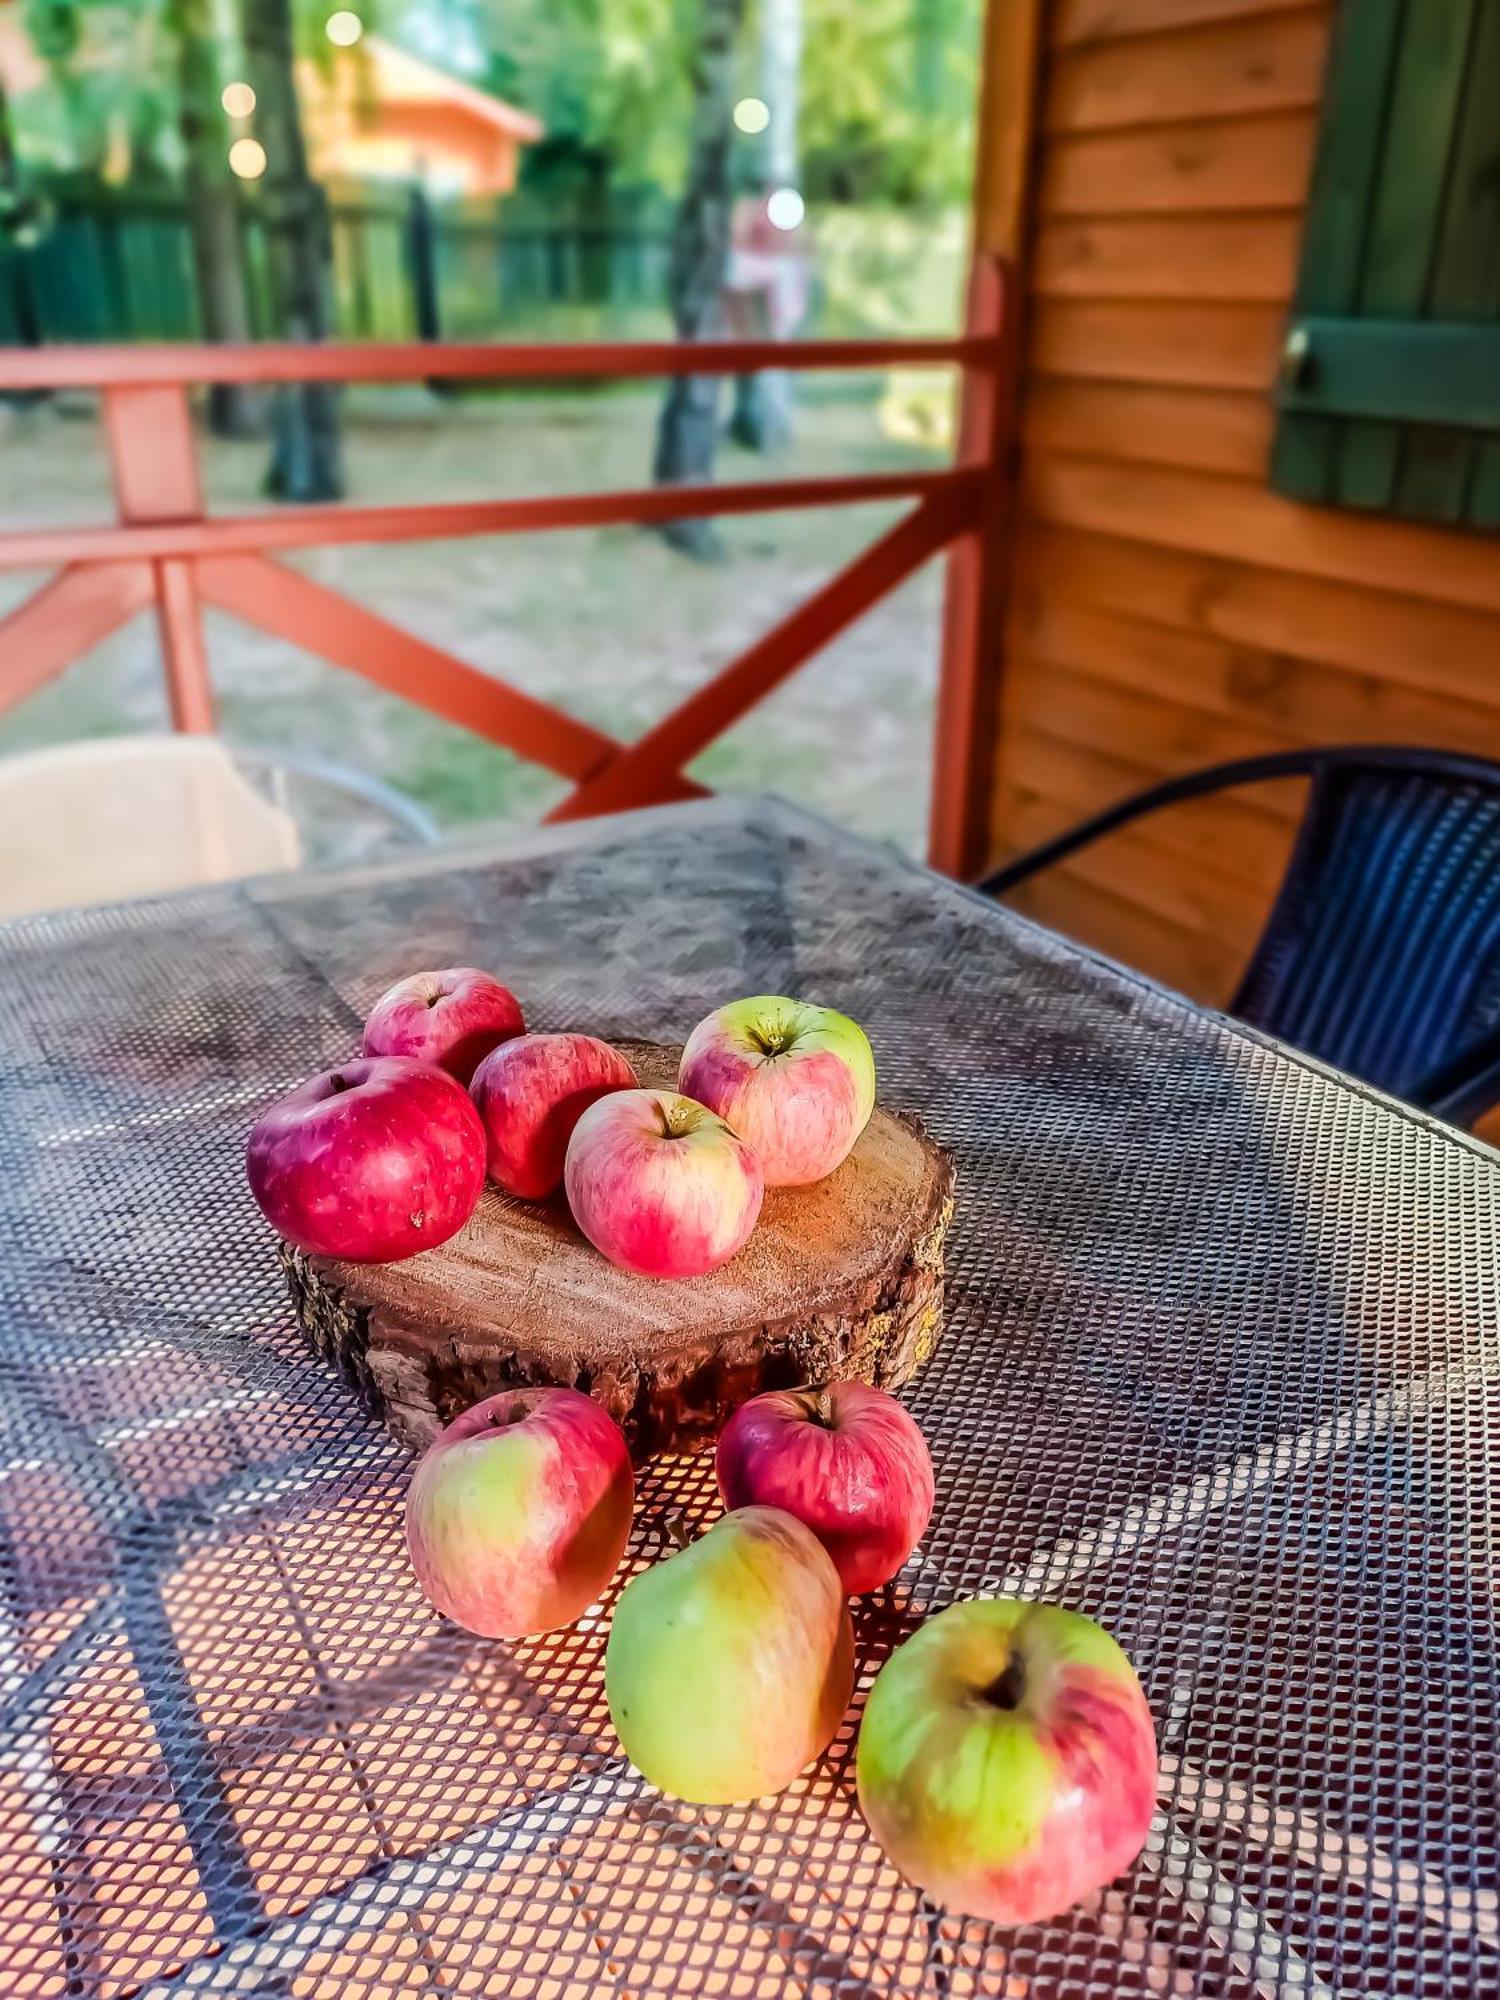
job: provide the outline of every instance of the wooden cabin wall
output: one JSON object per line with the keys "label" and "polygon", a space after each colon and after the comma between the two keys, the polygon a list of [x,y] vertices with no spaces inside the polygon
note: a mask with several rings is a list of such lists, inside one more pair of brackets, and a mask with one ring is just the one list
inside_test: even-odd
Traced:
{"label": "wooden cabin wall", "polygon": [[[1333,6],[1275,0],[1046,0],[1025,290],[1025,359],[1018,418],[1021,443],[990,826],[995,861],[1040,842],[1121,796],[1170,774],[1229,758],[1299,745],[1359,740],[1437,744],[1500,756],[1500,540],[1293,505],[1267,490],[1272,390],[1294,271]],[[1224,1004],[1265,915],[1296,823],[1299,785],[1188,805],[1114,837],[1015,893],[1018,908],[1208,1003]]]}

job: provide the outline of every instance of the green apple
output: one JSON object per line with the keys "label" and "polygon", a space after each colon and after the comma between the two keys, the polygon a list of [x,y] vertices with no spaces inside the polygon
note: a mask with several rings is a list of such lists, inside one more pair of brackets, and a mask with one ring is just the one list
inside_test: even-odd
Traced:
{"label": "green apple", "polygon": [[783,996],[757,995],[722,1006],[696,1026],[683,1049],[678,1088],[722,1118],[759,1155],[766,1187],[804,1185],[822,1179],[840,1165],[864,1130],[876,1102],[876,1071],[871,1045],[859,1024],[835,1010]]}
{"label": "green apple", "polygon": [[1157,1760],[1153,1721],[1132,1665],[1117,1643],[1091,1619],[1060,1607],[1005,1599],[979,1599],[952,1606],[927,1622],[891,1656],[874,1683],[862,1720],[856,1761],[859,1800],[875,1837],[902,1874],[948,1910],[1010,1925],[1043,1920],[1077,1903],[1127,1868],[1142,1849],[1154,1810]]}
{"label": "green apple", "polygon": [[781,1791],[827,1747],[849,1702],[853,1678],[853,1634],[838,1572],[817,1538],[801,1522],[775,1508],[749,1507],[725,1515],[696,1542],[637,1577],[625,1588],[614,1613],[606,1651],[605,1687],[612,1720],[626,1753],[646,1778],[665,1793],[702,1805],[740,1802]]}

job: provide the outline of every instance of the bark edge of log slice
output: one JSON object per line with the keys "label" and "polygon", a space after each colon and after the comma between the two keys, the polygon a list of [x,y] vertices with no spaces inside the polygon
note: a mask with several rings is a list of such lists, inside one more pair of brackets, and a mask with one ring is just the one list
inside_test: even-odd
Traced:
{"label": "bark edge of log slice", "polygon": [[[953,1208],[955,1165],[912,1116],[878,1107],[848,1160],[824,1181],[808,1188],[768,1190],[756,1234],[730,1264],[703,1278],[658,1282],[616,1270],[585,1241],[562,1202],[522,1204],[488,1185],[474,1217],[450,1242],[395,1265],[359,1265],[314,1258],[281,1243],[281,1264],[303,1334],[402,1440],[419,1447],[464,1407],[507,1387],[550,1381],[583,1388],[621,1423],[635,1457],[708,1448],[732,1408],[764,1389],[832,1379],[857,1379],[892,1389],[906,1382],[934,1351],[942,1331],[945,1236]],[[646,1085],[672,1087],[679,1051],[658,1044],[619,1043]]]}

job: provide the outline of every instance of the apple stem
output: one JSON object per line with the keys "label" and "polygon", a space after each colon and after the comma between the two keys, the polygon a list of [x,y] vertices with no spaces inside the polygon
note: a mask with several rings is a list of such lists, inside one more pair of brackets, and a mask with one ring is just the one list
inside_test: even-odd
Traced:
{"label": "apple stem", "polygon": [[686,1549],[693,1539],[684,1514],[679,1510],[674,1509],[665,1516],[663,1526],[665,1535],[675,1550],[680,1551]]}
{"label": "apple stem", "polygon": [[825,1388],[816,1392],[815,1403],[817,1421],[827,1428],[833,1428],[833,1404],[829,1391]]}
{"label": "apple stem", "polygon": [[980,1690],[980,1698],[995,1707],[1004,1710],[1013,1710],[1020,1705],[1026,1682],[1026,1671],[1021,1658],[1013,1653],[999,1675],[987,1686]]}

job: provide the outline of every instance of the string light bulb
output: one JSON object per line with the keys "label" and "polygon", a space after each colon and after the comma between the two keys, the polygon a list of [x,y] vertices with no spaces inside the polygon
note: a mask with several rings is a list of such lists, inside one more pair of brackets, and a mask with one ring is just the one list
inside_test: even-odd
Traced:
{"label": "string light bulb", "polygon": [[256,180],[264,175],[268,163],[266,151],[259,141],[250,137],[242,137],[234,141],[229,150],[228,162],[232,172],[239,178],[247,180]]}
{"label": "string light bulb", "polygon": [[802,222],[806,212],[804,198],[797,189],[790,187],[779,187],[768,196],[766,212],[767,218],[774,228],[784,231],[794,231]]}

